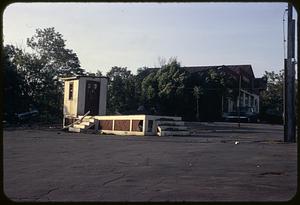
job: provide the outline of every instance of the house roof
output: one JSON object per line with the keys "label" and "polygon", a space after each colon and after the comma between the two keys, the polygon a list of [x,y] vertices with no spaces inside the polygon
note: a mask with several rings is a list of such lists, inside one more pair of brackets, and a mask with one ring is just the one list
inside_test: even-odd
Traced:
{"label": "house roof", "polygon": [[190,73],[201,72],[205,71],[209,69],[224,69],[224,70],[236,75],[247,75],[252,78],[255,78],[252,68],[252,66],[248,64],[244,65],[226,65],[208,66],[186,66],[181,68],[183,68]]}
{"label": "house roof", "polygon": [[73,80],[81,78],[108,78],[104,76],[98,77],[100,76],[91,76],[79,75],[77,76],[73,76],[61,78],[60,79],[64,81]]}

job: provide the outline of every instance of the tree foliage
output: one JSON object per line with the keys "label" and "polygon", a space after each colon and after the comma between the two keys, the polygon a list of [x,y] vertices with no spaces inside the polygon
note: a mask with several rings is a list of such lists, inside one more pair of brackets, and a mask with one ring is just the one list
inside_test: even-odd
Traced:
{"label": "tree foliage", "polygon": [[264,77],[267,78],[267,86],[266,90],[263,91],[260,96],[261,108],[260,107],[262,117],[267,119],[271,117],[274,120],[280,121],[282,120],[283,110],[283,86],[284,74],[282,69],[279,73],[265,71]]}
{"label": "tree foliage", "polygon": [[78,57],[71,49],[67,49],[65,44],[66,40],[64,40],[62,34],[56,32],[54,28],[36,29],[36,34],[30,38],[27,39],[27,44],[34,52],[39,60],[43,63],[43,67],[41,68],[41,72],[50,73],[54,76],[62,77],[79,74],[83,74],[83,69],[81,69]]}
{"label": "tree foliage", "polygon": [[[148,114],[171,115],[177,115],[189,120],[205,120],[221,112],[218,107],[221,101],[220,96],[229,96],[235,101],[238,95],[238,80],[235,79],[222,68],[212,69],[197,73],[188,73],[182,68],[176,58],[170,58],[168,62],[161,57],[159,60],[160,66],[156,68],[149,68],[145,67],[137,69],[137,74],[133,75],[126,67],[120,67],[114,66],[106,75],[109,81],[108,86],[107,108],[108,110],[107,114],[135,114],[140,106],[146,108],[143,112]],[[95,73],[90,73],[81,68],[79,60],[76,54],[70,49],[66,48],[66,41],[60,33],[56,32],[54,28],[47,28],[43,29],[37,29],[35,34],[31,37],[27,39],[27,45],[30,49],[30,53],[24,50],[11,45],[6,45],[3,50],[3,54],[2,58],[4,65],[4,90],[5,100],[4,105],[5,113],[5,118],[8,118],[16,113],[28,111],[32,107],[36,107],[46,119],[62,117],[63,91],[63,84],[59,79],[62,77],[78,75],[103,76],[102,72],[98,69]],[[268,80],[267,89],[261,94],[261,109],[262,113],[274,112],[277,116],[282,114],[283,106],[283,98],[282,94],[283,86],[283,73],[266,72],[265,76]],[[57,113],[61,113],[60,117]]]}
{"label": "tree foliage", "polygon": [[106,76],[107,76],[109,81],[108,86],[108,113],[113,114],[130,113],[136,107],[135,92],[134,80],[133,76],[129,70],[128,71],[126,67],[120,67],[114,66],[116,67],[112,67],[110,71],[108,72]]}
{"label": "tree foliage", "polygon": [[28,95],[28,87],[27,87],[23,77],[18,71],[16,66],[15,65],[12,61],[13,61],[12,57],[13,57],[12,53],[14,48],[10,46],[6,46],[3,50],[2,60],[3,64],[4,71],[3,73],[5,77],[4,80],[4,116],[5,119],[10,121],[14,119],[15,112],[16,113],[21,112],[26,109],[28,104],[32,103],[30,98]]}
{"label": "tree foliage", "polygon": [[[232,96],[233,99],[238,95],[236,82],[231,75],[227,74],[224,69],[208,70],[204,72],[189,74],[180,65],[176,58],[172,58],[167,62],[164,60],[160,68],[146,68],[148,67],[138,68],[137,75],[133,75],[125,68],[114,67],[106,74],[110,81],[108,91],[109,95],[108,106],[111,113],[120,113],[124,114],[128,111],[136,112],[139,106],[143,106],[145,109],[144,113],[150,114],[169,115],[178,115],[190,120],[196,120],[197,106],[202,108],[198,110],[201,116],[200,120],[205,120],[210,117],[221,114],[220,104],[222,95]],[[201,109],[205,106],[207,109]]]}
{"label": "tree foliage", "polygon": [[154,109],[159,113],[170,114],[179,114],[179,106],[180,102],[184,95],[185,84],[186,76],[185,70],[181,67],[179,62],[175,59],[170,59],[168,63],[164,65],[159,69],[154,70],[148,75],[145,78],[142,82],[142,95],[143,103],[150,109]]}
{"label": "tree foliage", "polygon": [[[31,52],[26,52],[23,50],[10,45],[5,46],[4,50],[7,57],[7,64],[5,67],[11,71],[9,72],[15,72],[15,76],[22,80],[22,83],[18,82],[13,82],[20,86],[22,91],[30,98],[31,104],[41,112],[42,118],[43,116],[48,120],[49,120],[63,116],[56,114],[58,113],[62,113],[63,84],[58,78],[72,75],[81,74],[85,71],[80,68],[79,60],[76,54],[71,50],[66,48],[65,41],[60,33],[56,32],[54,28],[46,28],[44,29],[37,29],[35,35],[27,39],[27,45],[31,50]],[[27,103],[27,107],[23,107],[22,110],[14,110],[14,112],[24,112],[31,108]],[[13,64],[15,69],[10,68],[8,63]],[[11,99],[7,99],[7,104],[11,103]],[[16,96],[15,99],[17,101],[21,98]]]}

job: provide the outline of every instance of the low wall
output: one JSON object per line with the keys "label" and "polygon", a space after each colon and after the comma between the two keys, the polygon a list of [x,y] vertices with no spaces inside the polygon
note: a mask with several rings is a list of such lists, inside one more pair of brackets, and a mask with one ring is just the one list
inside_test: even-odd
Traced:
{"label": "low wall", "polygon": [[103,133],[108,134],[129,135],[145,135],[145,128],[144,130],[146,120],[146,116],[144,115],[120,115],[116,116],[94,116],[94,117],[97,122],[95,123],[99,123],[98,129]]}
{"label": "low wall", "polygon": [[139,136],[148,135],[156,135],[157,133],[157,129],[156,120],[161,118],[177,120],[181,120],[181,117],[162,116],[146,115],[116,115],[114,116],[94,116],[94,118],[97,122],[95,123],[98,123],[98,128],[102,133],[106,134],[129,135],[141,135]]}

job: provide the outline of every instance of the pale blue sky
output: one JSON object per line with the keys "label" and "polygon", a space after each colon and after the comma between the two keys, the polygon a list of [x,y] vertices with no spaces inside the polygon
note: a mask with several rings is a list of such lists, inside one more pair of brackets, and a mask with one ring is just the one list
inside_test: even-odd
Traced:
{"label": "pale blue sky", "polygon": [[77,53],[82,67],[88,71],[95,72],[98,68],[104,75],[113,66],[124,66],[136,73],[137,68],[145,66],[150,67],[159,66],[158,58],[163,57],[167,58],[176,56],[183,66],[241,64],[251,64],[256,77],[261,77],[265,70],[273,70],[277,72],[283,68],[283,27],[282,20],[284,9],[288,7],[286,3],[71,3],[16,3],[8,6],[3,14],[3,21],[4,43],[25,47],[27,38],[32,36],[37,28],[55,27],[56,31],[60,32],[67,41],[67,47]]}

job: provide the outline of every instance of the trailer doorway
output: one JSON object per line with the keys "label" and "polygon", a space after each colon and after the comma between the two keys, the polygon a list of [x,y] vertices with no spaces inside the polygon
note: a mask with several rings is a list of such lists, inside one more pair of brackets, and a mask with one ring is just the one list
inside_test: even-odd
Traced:
{"label": "trailer doorway", "polygon": [[88,80],[86,82],[86,87],[85,104],[85,112],[86,114],[89,110],[90,111],[90,115],[98,115],[99,111],[99,105],[100,83],[96,81],[92,81]]}

